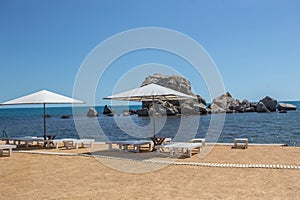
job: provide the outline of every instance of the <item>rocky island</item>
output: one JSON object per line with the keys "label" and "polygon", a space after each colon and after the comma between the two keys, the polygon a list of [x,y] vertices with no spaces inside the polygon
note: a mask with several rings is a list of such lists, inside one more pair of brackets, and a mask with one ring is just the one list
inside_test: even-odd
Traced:
{"label": "rocky island", "polygon": [[[140,87],[153,83],[178,91],[185,94],[197,97],[197,100],[168,101],[162,100],[155,101],[155,115],[176,115],[180,114],[187,115],[201,115],[208,114],[229,113],[233,113],[256,112],[260,113],[265,112],[271,112],[292,110],[296,110],[298,108],[292,104],[282,103],[278,103],[276,99],[267,96],[256,103],[250,102],[247,99],[241,100],[233,98],[231,94],[228,92],[220,96],[213,99],[212,103],[207,106],[206,100],[199,95],[195,94],[191,91],[191,85],[190,81],[185,78],[181,76],[175,75],[170,76],[156,73],[157,74],[150,75],[145,79]],[[142,109],[136,111],[134,114],[138,114],[140,116],[147,116],[149,115],[148,111],[154,111],[153,107],[152,102],[142,102]],[[107,105],[105,110],[108,110]]]}

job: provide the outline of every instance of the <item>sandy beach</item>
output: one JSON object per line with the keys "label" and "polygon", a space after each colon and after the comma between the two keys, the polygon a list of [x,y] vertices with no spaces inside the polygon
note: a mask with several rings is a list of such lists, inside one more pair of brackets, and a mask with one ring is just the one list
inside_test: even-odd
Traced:
{"label": "sandy beach", "polygon": [[[103,155],[107,155],[106,145],[94,145],[93,150],[84,148],[68,150],[62,149],[34,149],[29,152],[37,152],[81,153],[98,151],[101,156],[97,158],[90,156],[73,156],[45,155],[13,152],[12,157],[1,156],[0,161],[0,172],[1,180],[0,185],[1,199],[298,199],[300,187],[300,170],[290,169],[231,168],[207,167],[184,165],[166,165],[137,162],[119,159],[112,159],[104,158]],[[159,160],[181,162],[218,163],[253,164],[271,164],[300,166],[300,147],[264,146],[251,146],[247,149],[233,149],[229,146],[215,146],[205,158],[199,158],[199,154],[194,154],[192,158],[178,159],[163,157],[158,158]],[[111,152],[110,156],[119,154],[120,157],[141,156],[149,154],[145,152],[139,153],[126,152],[128,153]],[[143,173],[144,166],[153,167],[154,171]],[[125,168],[140,171],[140,173],[127,173]]]}

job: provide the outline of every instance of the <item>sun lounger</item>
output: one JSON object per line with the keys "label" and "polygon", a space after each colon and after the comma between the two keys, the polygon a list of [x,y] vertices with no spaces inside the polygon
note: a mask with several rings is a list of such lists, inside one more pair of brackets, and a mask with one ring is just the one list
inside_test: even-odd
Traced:
{"label": "sun lounger", "polygon": [[240,147],[246,149],[244,148],[248,148],[248,138],[236,138],[235,137],[234,142],[233,148],[238,148]]}
{"label": "sun lounger", "polygon": [[144,140],[130,140],[126,141],[115,141],[107,142],[105,143],[109,145],[109,150],[113,150],[112,145],[115,144],[119,147],[119,151],[125,150],[123,151],[129,151],[130,147],[132,146],[133,151],[138,152],[140,152],[140,150],[142,146],[146,146],[150,151],[151,149],[152,141]]}
{"label": "sun lounger", "polygon": [[133,146],[133,150],[139,153],[141,148],[141,147],[145,145],[148,150],[150,151],[151,149],[152,141],[142,140],[138,140],[140,141],[132,141],[125,144],[125,151],[128,151],[128,147]]}
{"label": "sun lounger", "polygon": [[68,149],[72,147],[78,149],[79,145],[81,144],[82,147],[87,147],[87,146],[91,148],[93,147],[93,143],[96,141],[93,139],[76,139],[70,138],[66,138],[64,139],[60,139],[51,141],[54,143],[54,144],[57,150],[60,143],[63,143],[64,147],[66,147],[66,149]]}
{"label": "sun lounger", "polygon": [[73,144],[75,144],[75,148],[78,149],[78,146],[80,143],[82,147],[88,147],[92,148],[93,147],[93,143],[96,141],[93,139],[77,139],[79,140],[75,140]]}
{"label": "sun lounger", "polygon": [[192,156],[192,151],[194,150],[198,150],[200,154],[200,150],[202,147],[202,143],[170,143],[172,144],[160,145],[156,146],[158,153],[160,153],[165,150],[163,149],[168,149],[170,153],[170,156],[179,155],[179,153],[182,154],[187,154],[189,158],[190,157]]}
{"label": "sun lounger", "polygon": [[163,142],[163,144],[170,144],[172,140],[172,138],[165,138]]}
{"label": "sun lounger", "polygon": [[189,142],[194,143],[202,143],[203,146],[205,146],[205,142],[206,142],[205,138],[195,138],[191,140],[189,140]]}
{"label": "sun lounger", "polygon": [[34,142],[36,142],[38,146],[40,142],[44,142],[44,139],[41,137],[34,137],[30,136],[26,136],[24,137],[8,138],[2,139],[7,142],[6,143],[6,144],[10,144],[17,145],[19,148],[22,144],[23,143],[26,147],[27,148],[28,148],[30,143],[31,144],[33,145]]}
{"label": "sun lounger", "polygon": [[4,150],[6,151],[7,150],[9,158],[12,154],[12,149],[17,147],[15,146],[17,145],[0,145],[0,154],[2,157]]}

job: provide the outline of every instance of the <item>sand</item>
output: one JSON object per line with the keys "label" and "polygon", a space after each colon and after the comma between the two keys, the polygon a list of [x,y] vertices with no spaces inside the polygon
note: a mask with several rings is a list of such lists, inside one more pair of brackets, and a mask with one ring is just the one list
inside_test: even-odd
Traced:
{"label": "sand", "polygon": [[[300,183],[300,170],[280,169],[230,168],[205,167],[184,165],[162,165],[150,163],[145,163],[114,159],[77,156],[40,155],[14,152],[12,157],[0,157],[0,199],[201,199],[299,199]],[[173,159],[166,157],[152,157],[147,159],[165,160],[179,162],[203,162],[249,164],[265,164],[300,165],[300,147],[260,146],[251,146],[247,149],[232,149],[228,146],[217,146],[204,158],[200,158],[196,153],[192,158],[180,159]],[[98,151],[97,155],[118,155],[123,158],[135,157],[141,160],[149,153],[132,153],[108,152],[105,145],[96,145],[91,151]],[[46,152],[82,153],[88,151],[84,147],[78,150],[52,149],[41,149]],[[126,169],[130,171],[140,173],[126,173]],[[39,153],[40,149],[30,150]]]}

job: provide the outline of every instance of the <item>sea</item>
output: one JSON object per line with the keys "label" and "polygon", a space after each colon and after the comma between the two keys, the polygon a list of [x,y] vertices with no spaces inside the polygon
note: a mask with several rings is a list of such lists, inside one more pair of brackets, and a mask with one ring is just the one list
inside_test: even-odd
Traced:
{"label": "sea", "polygon": [[[213,131],[215,137],[213,142],[224,143],[232,143],[235,138],[248,138],[250,143],[267,144],[285,144],[289,146],[300,146],[300,111],[298,110],[281,113],[276,112],[268,113],[241,113],[206,115],[197,116],[193,115],[185,116],[154,117],[154,121],[149,117],[140,117],[136,115],[127,116],[123,116],[122,110],[136,110],[142,107],[139,105],[129,106],[116,106],[112,107],[116,115],[112,116],[103,115],[103,106],[96,106],[95,108],[99,113],[99,117],[87,117],[88,107],[58,107],[46,106],[46,113],[52,117],[46,119],[47,135],[56,135],[56,139],[67,138],[93,138],[100,142],[117,140],[140,139],[149,139],[154,133],[158,137],[168,137],[186,140],[194,138],[207,138],[208,142]],[[0,138],[4,137],[3,132],[9,137],[34,136],[39,137],[43,136],[43,107],[25,108],[16,107],[12,108],[7,108],[1,105],[0,110]],[[300,101],[287,101],[283,103],[290,103],[300,108]],[[64,119],[60,117],[67,114],[70,118]]]}

